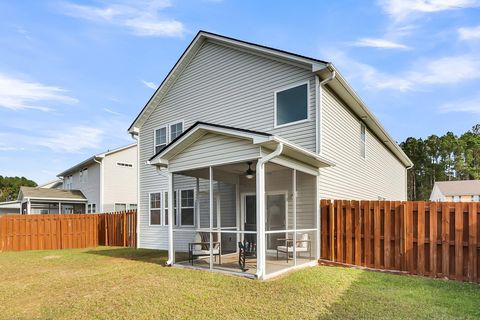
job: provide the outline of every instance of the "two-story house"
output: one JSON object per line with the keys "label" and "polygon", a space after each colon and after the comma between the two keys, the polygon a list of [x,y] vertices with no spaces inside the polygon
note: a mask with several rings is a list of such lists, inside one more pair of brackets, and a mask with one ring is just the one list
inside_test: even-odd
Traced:
{"label": "two-story house", "polygon": [[62,190],[79,190],[88,200],[86,212],[89,213],[132,210],[137,208],[137,144],[135,143],[95,155],[79,163],[64,171],[57,176],[63,180]]}
{"label": "two-story house", "polygon": [[320,198],[406,200],[406,171],[412,163],[338,71],[332,63],[202,31],[196,36],[129,128],[130,133],[137,136],[139,185],[138,246],[144,248],[167,249],[169,254],[168,264],[188,266],[267,279],[292,268],[315,264],[320,254],[321,231],[319,202]]}

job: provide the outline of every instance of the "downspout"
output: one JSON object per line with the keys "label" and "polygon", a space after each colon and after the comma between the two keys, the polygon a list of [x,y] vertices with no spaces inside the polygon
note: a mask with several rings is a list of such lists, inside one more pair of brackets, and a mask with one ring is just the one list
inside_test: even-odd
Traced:
{"label": "downspout", "polygon": [[[323,103],[323,86],[325,85],[336,77],[336,71],[332,69],[331,74],[328,78],[327,78],[318,83],[318,95],[317,102],[318,100],[316,111],[316,129],[317,127],[316,136],[316,153],[319,154],[321,153],[321,138],[322,140],[321,133],[321,115]],[[316,77],[316,81],[317,83],[319,78],[317,75]],[[329,68],[329,66],[326,67]]]}
{"label": "downspout", "polygon": [[[136,241],[136,248],[139,248],[140,241],[140,213],[139,215],[140,209],[140,138],[139,134],[136,134],[132,133],[131,136],[135,141],[136,139],[137,146],[136,151],[137,149],[137,162],[136,166],[137,170],[137,202],[136,223],[136,229],[137,233],[135,243]],[[147,200],[150,201],[150,199]]]}
{"label": "downspout", "polygon": [[406,193],[406,197],[405,201],[406,201],[410,200],[408,198],[408,171],[413,168],[414,164],[412,164],[406,167],[406,171],[405,182],[406,182],[405,186],[406,190],[405,189]]}
{"label": "downspout", "polygon": [[[265,199],[264,195],[265,191],[265,184],[264,165],[268,162],[274,158],[279,156],[283,151],[283,143],[280,142],[277,146],[275,150],[271,153],[261,158],[257,161],[256,170],[256,181],[257,185],[256,187],[259,192],[256,197],[257,213],[257,256],[257,267],[256,278],[263,278],[265,259],[264,261],[265,255]],[[258,260],[259,256],[261,258],[259,262]]]}
{"label": "downspout", "polygon": [[100,212],[104,212],[104,208],[103,207],[104,203],[103,199],[104,195],[104,166],[103,161],[98,161],[95,157],[93,160],[100,165],[100,202],[99,206]]}

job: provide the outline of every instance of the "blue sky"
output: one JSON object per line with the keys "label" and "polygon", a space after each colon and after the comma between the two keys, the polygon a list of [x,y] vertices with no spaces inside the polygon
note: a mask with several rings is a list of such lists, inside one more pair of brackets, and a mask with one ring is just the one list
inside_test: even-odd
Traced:
{"label": "blue sky", "polygon": [[410,136],[420,137],[451,131],[461,133],[480,121],[480,0],[428,0],[334,1],[282,1],[184,0],[135,1],[123,0],[101,1],[0,1],[0,175],[26,176],[40,183],[53,179],[62,170],[96,153],[133,142],[125,131],[197,32],[201,29],[314,57],[333,62],[397,141],[401,141]]}

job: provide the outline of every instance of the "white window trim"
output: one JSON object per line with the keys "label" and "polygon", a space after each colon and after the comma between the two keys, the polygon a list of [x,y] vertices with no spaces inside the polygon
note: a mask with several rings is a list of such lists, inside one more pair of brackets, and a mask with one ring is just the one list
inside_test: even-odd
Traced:
{"label": "white window trim", "polygon": [[[177,227],[186,229],[189,228],[195,228],[196,216],[197,216],[196,209],[196,198],[197,196],[194,188],[183,188],[181,189],[176,189],[177,193]],[[191,207],[184,207],[189,209],[192,208],[193,210],[193,224],[191,225],[184,225],[181,220],[182,216],[181,213],[182,209],[181,198],[181,192],[184,191],[193,191],[193,206]]]}
{"label": "white window trim", "polygon": [[[360,158],[364,160],[368,159],[367,158],[367,129],[366,125],[362,122],[360,124]],[[364,133],[365,131],[364,137],[365,135],[365,141],[362,141],[362,127],[364,128]],[[363,147],[365,151],[363,157],[362,154],[362,149]]]}
{"label": "white window trim", "polygon": [[183,124],[182,125],[182,134],[185,130],[185,121],[183,120],[177,120],[179,121],[175,121],[168,124],[168,138],[167,136],[168,143],[170,143],[174,140],[172,138],[171,140],[171,135],[170,128],[171,130],[171,125],[175,125],[179,123]]}
{"label": "white window trim", "polygon": [[115,209],[116,206],[119,205],[125,205],[125,211],[127,211],[127,203],[123,203],[117,202],[119,203],[115,202],[114,205],[114,211],[117,212]]}
{"label": "white window trim", "polygon": [[[311,121],[310,111],[311,107],[310,90],[310,82],[311,81],[307,80],[306,81],[298,82],[290,84],[290,85],[279,88],[274,91],[274,128],[279,128],[286,127],[303,123]],[[297,87],[307,84],[307,118],[305,119],[300,120],[283,124],[277,124],[277,94],[280,92]]]}
{"label": "white window trim", "polygon": [[[163,223],[164,222],[162,217],[164,204],[163,199],[164,192],[162,191],[157,191],[153,192],[149,192],[148,195],[148,223],[149,227],[160,227],[164,226]],[[158,224],[152,224],[151,221],[151,194],[155,194],[158,193],[160,194],[160,215],[161,213],[160,219],[160,223]]]}
{"label": "white window trim", "polygon": [[171,138],[171,134],[170,129],[171,125],[176,125],[174,124],[182,123],[182,133],[185,132],[185,121],[183,120],[177,120],[179,121],[174,121],[154,128],[153,131],[153,151],[155,155],[156,153],[156,147],[160,145],[158,144],[157,146],[156,141],[156,131],[159,129],[165,128],[166,130],[166,145],[167,145],[173,141]]}
{"label": "white window trim", "polygon": [[160,129],[165,128],[166,130],[166,140],[165,145],[168,145],[169,141],[169,126],[167,125],[163,125],[158,127],[157,127],[153,129],[153,151],[155,155],[157,153],[155,148],[161,144],[157,144],[156,137],[156,131]]}

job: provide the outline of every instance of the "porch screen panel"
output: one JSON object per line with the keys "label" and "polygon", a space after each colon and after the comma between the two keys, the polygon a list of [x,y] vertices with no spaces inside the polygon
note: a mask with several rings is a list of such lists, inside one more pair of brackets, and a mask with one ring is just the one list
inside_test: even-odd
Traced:
{"label": "porch screen panel", "polygon": [[307,174],[300,171],[296,171],[296,187],[297,191],[296,204],[296,229],[309,229],[316,228],[316,204],[315,206],[316,198],[316,194],[315,196],[316,188],[316,177],[312,175]]}

